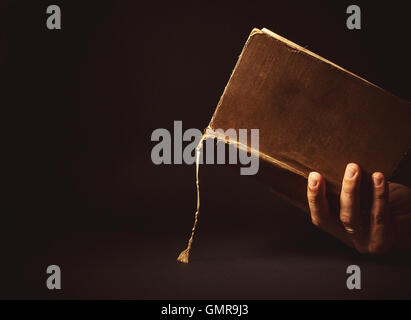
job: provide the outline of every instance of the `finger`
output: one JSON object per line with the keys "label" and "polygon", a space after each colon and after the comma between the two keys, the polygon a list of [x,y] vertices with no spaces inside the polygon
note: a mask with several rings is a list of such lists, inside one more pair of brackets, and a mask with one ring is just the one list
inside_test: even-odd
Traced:
{"label": "finger", "polygon": [[316,226],[330,234],[343,242],[348,246],[352,247],[353,245],[351,241],[341,227],[340,223],[336,216],[331,214],[329,210],[328,202],[326,196],[326,186],[324,178],[320,174],[316,172],[311,172],[308,178],[307,195],[310,211],[312,223]]}
{"label": "finger", "polygon": [[407,214],[411,212],[411,201],[408,200],[411,199],[411,189],[403,185],[387,181],[389,197],[388,204],[388,209],[391,215],[400,215]]}
{"label": "finger", "polygon": [[360,216],[359,188],[361,180],[361,174],[359,166],[353,163],[347,164],[346,170],[344,176],[340,198],[340,220],[347,232],[351,234],[351,235],[356,238],[361,225],[360,222],[361,217]]}
{"label": "finger", "polygon": [[311,215],[312,223],[318,227],[324,227],[329,224],[330,216],[326,195],[325,184],[324,180],[320,174],[316,172],[311,172],[308,177],[307,194],[308,201]]}
{"label": "finger", "polygon": [[390,250],[390,242],[388,238],[390,223],[390,216],[388,208],[388,184],[383,174],[379,172],[375,172],[372,177],[373,183],[373,202],[371,210],[370,239],[368,251],[371,253],[382,253]]}

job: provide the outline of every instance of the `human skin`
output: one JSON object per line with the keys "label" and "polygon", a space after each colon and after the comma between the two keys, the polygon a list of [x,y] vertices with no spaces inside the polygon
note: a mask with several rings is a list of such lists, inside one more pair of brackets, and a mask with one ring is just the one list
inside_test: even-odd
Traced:
{"label": "human skin", "polygon": [[361,169],[357,164],[351,163],[347,165],[343,180],[340,196],[340,213],[330,212],[326,196],[326,182],[319,172],[311,172],[308,176],[307,195],[312,221],[314,225],[334,236],[361,253],[369,253],[374,254],[389,253],[393,251],[411,250],[411,189],[405,186],[387,181],[384,175],[380,172],[376,172],[372,175],[373,189],[373,201],[370,212],[364,214],[360,212],[360,201],[359,188],[361,181]]}

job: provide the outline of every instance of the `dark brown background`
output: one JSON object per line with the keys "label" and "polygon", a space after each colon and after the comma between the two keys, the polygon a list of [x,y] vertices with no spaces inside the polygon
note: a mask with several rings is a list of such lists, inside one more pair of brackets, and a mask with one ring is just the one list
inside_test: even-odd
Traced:
{"label": "dark brown background", "polygon": [[[411,100],[410,61],[410,6],[404,2],[356,2],[362,9],[362,31],[349,31],[345,25],[348,1],[218,1],[163,2],[116,1],[0,1],[0,45],[3,173],[1,181],[4,188],[1,215],[0,298],[208,298],[212,299],[335,298],[411,298],[411,259],[403,256],[379,258],[361,257],[313,227],[308,217],[268,192],[265,187],[233,170],[220,166],[205,166],[201,171],[203,207],[191,265],[182,265],[175,261],[178,252],[185,247],[192,223],[195,204],[194,167],[185,165],[154,166],[151,162],[151,132],[158,127],[172,129],[173,120],[182,120],[184,128],[203,128],[207,125],[244,43],[252,27],[266,27],[406,99]],[[363,291],[346,290],[346,266],[356,263],[362,267]],[[46,266],[57,263],[62,269],[62,291],[49,291],[46,287]],[[49,31],[45,25],[48,4],[59,4],[62,10],[62,31]]]}

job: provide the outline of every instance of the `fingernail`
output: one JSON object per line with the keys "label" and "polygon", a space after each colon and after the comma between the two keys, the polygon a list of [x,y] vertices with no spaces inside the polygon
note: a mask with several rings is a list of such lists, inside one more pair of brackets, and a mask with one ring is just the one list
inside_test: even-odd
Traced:
{"label": "fingernail", "polygon": [[346,178],[350,179],[354,177],[357,172],[357,167],[355,165],[351,164],[350,164],[348,165],[347,165],[345,173],[345,178]]}
{"label": "fingernail", "polygon": [[314,188],[317,187],[318,183],[318,174],[314,172],[311,172],[309,175],[308,180],[309,186],[310,188]]}
{"label": "fingernail", "polygon": [[377,187],[382,185],[384,179],[382,174],[378,173],[376,174],[374,174],[373,177],[374,185]]}

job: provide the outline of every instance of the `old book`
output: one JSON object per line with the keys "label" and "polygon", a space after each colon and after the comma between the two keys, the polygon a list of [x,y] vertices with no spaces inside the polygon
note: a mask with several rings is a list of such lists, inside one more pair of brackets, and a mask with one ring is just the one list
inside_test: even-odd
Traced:
{"label": "old book", "polygon": [[258,128],[260,132],[259,154],[261,167],[258,176],[272,186],[276,192],[300,207],[307,210],[306,187],[308,174],[312,171],[318,171],[324,176],[327,182],[328,195],[334,203],[339,194],[346,164],[350,162],[358,163],[364,172],[363,192],[367,192],[367,178],[375,171],[382,171],[387,177],[391,177],[411,145],[411,104],[304,48],[266,29],[254,29],[249,36],[210,123],[211,129],[246,128]]}
{"label": "old book", "polygon": [[304,48],[266,29],[253,29],[242,51],[209,125],[209,129],[259,129],[259,149],[260,167],[257,177],[264,181],[278,194],[304,210],[309,211],[306,196],[307,176],[312,171],[319,171],[327,181],[327,195],[332,209],[337,209],[342,180],[346,165],[351,162],[358,163],[363,171],[361,198],[363,207],[368,207],[371,202],[371,174],[376,171],[381,171],[390,179],[397,168],[402,168],[409,173],[410,157],[406,155],[411,145],[411,104]]}

